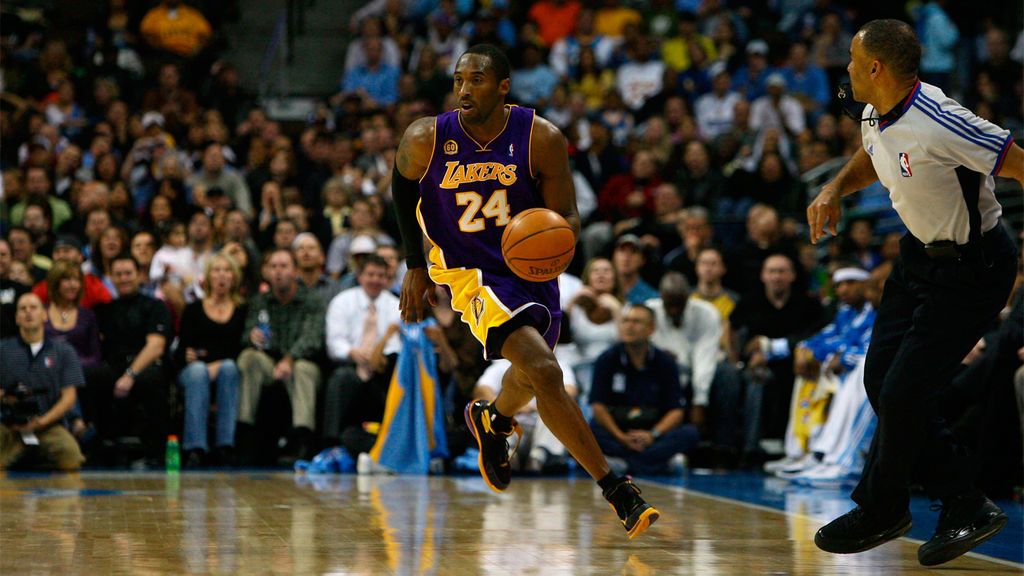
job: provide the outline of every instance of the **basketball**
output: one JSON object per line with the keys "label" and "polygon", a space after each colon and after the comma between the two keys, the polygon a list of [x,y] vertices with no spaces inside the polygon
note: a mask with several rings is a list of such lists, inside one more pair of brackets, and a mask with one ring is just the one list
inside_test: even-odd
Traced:
{"label": "basketball", "polygon": [[575,247],[575,235],[569,223],[558,213],[546,208],[533,208],[524,211],[515,216],[505,228],[502,237],[501,246],[504,259],[509,268],[522,279],[534,282],[541,282],[554,279],[566,269],[573,258]]}

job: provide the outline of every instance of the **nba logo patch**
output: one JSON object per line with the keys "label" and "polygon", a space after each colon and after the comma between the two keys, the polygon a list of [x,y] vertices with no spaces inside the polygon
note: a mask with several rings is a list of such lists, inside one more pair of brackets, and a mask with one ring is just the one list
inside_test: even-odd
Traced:
{"label": "nba logo patch", "polygon": [[485,307],[485,303],[483,299],[478,296],[472,300],[471,305],[472,311],[476,325],[479,326],[482,317],[484,313]]}
{"label": "nba logo patch", "polygon": [[899,164],[902,177],[911,177],[912,173],[908,154],[903,152],[899,152]]}
{"label": "nba logo patch", "polygon": [[510,143],[508,151],[509,152],[509,156],[512,157],[514,156],[514,145]]}
{"label": "nba logo patch", "polygon": [[458,150],[458,144],[453,140],[447,140],[443,147],[445,155],[452,155],[457,154]]}

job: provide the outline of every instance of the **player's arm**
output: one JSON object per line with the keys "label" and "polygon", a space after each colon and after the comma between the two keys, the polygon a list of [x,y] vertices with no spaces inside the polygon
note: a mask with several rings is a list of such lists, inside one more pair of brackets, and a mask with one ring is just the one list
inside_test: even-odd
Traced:
{"label": "player's arm", "polygon": [[435,117],[426,117],[415,121],[407,129],[399,145],[392,177],[392,193],[399,231],[402,237],[408,272],[404,278],[400,298],[400,308],[403,322],[418,322],[424,314],[424,295],[431,305],[435,304],[434,287],[427,274],[422,232],[419,226],[416,213],[419,200],[419,181],[426,172],[433,152],[435,124]]}
{"label": "player's arm", "polygon": [[1024,150],[1014,142],[1010,146],[1002,166],[996,175],[998,176],[1015,179],[1024,186]]}
{"label": "player's arm", "polygon": [[550,122],[540,117],[535,117],[530,151],[531,165],[534,175],[539,181],[540,190],[546,207],[562,215],[573,229],[575,236],[579,236],[580,222],[571,170],[569,164],[566,139],[559,129]]}
{"label": "player's arm", "polygon": [[844,166],[834,179],[825,184],[816,198],[807,208],[807,220],[810,227],[810,233],[812,244],[824,235],[826,224],[833,235],[837,235],[837,227],[841,212],[841,198],[851,194],[868,186],[878,179],[869,155],[868,156],[862,145]]}

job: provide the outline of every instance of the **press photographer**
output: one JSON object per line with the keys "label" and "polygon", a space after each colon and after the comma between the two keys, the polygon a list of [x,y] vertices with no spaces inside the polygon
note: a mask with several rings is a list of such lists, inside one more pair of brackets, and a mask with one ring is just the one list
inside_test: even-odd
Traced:
{"label": "press photographer", "polygon": [[27,455],[33,456],[33,468],[69,471],[80,469],[84,459],[77,442],[65,426],[65,416],[76,404],[76,387],[84,385],[84,378],[75,351],[65,342],[45,339],[43,329],[47,316],[41,301],[35,294],[27,293],[18,298],[15,320],[19,330],[18,336],[7,338],[0,343],[0,402],[3,408],[0,412],[0,471]]}

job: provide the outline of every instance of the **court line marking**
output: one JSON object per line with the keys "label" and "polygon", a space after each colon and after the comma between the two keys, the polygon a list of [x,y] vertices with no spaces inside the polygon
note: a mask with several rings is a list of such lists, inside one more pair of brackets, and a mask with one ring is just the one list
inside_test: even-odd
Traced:
{"label": "court line marking", "polygon": [[[726,503],[742,505],[751,508],[783,515],[803,518],[819,522],[823,520],[810,515],[772,508],[764,505],[707,493],[676,485],[652,478],[643,477],[644,481],[649,482],[663,488],[672,488],[695,496]],[[973,558],[1019,569],[1024,568],[1023,564],[971,551],[964,554]],[[903,536],[898,539],[920,545],[925,541]]]}

